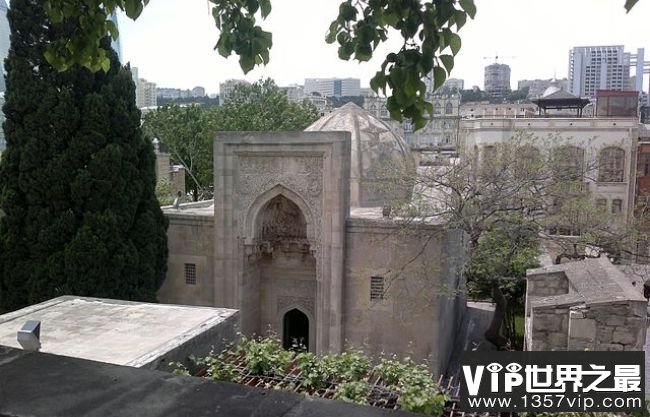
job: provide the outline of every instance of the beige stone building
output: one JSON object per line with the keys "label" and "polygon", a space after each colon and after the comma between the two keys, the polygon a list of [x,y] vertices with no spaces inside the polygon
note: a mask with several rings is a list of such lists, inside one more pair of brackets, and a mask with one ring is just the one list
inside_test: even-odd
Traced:
{"label": "beige stone building", "polygon": [[604,257],[530,270],[527,273],[526,314],[526,327],[525,342],[527,350],[593,350],[597,351],[626,350],[643,350],[646,337],[648,301],[644,298],[642,285],[634,286],[628,277]]}
{"label": "beige stone building", "polygon": [[543,154],[548,153],[551,147],[557,146],[568,147],[572,150],[574,157],[571,163],[575,166],[580,166],[587,170],[584,180],[586,188],[593,198],[596,204],[603,206],[609,212],[626,216],[630,214],[634,206],[634,195],[636,175],[636,158],[639,127],[638,119],[630,117],[562,117],[501,118],[485,117],[478,119],[465,119],[461,121],[459,139],[461,155],[473,149],[484,152],[500,143],[505,143],[522,134],[531,136],[530,144]]}
{"label": "beige stone building", "polygon": [[413,174],[414,168],[406,144],[383,123],[355,105],[349,104],[320,119],[305,132],[277,133],[229,133],[219,135],[215,141],[215,201],[183,205],[180,210],[164,208],[169,220],[169,266],[167,278],[159,293],[161,302],[239,308],[242,329],[246,334],[263,333],[270,329],[280,336],[286,347],[298,341],[317,353],[338,352],[352,345],[374,355],[389,354],[408,355],[416,359],[428,359],[434,373],[445,372],[465,304],[458,291],[462,284],[461,270],[465,251],[464,236],[435,220],[409,222],[385,215],[389,206],[409,198],[408,184],[401,186],[394,173]]}

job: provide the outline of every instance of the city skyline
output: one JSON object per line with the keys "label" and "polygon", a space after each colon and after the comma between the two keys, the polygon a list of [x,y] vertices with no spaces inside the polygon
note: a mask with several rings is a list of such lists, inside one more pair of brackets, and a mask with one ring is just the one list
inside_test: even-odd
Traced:
{"label": "city skyline", "polygon": [[[326,30],[337,11],[338,0],[305,0],[301,9],[295,9],[287,2],[274,2],[271,16],[261,24],[264,29],[273,31],[274,47],[271,51],[271,63],[244,76],[234,55],[224,60],[213,48],[218,36],[206,1],[179,2],[175,0],[157,0],[146,7],[141,17],[134,23],[121,14],[120,23],[124,59],[140,69],[142,77],[157,83],[160,87],[192,88],[200,84],[210,93],[217,93],[219,83],[232,78],[254,81],[264,77],[272,77],[279,85],[302,84],[305,78],[351,77],[361,79],[361,87],[368,86],[369,80],[379,68],[386,52],[399,48],[399,34],[389,34],[389,42],[379,47],[370,63],[345,62],[338,59],[336,45],[327,45],[324,40]],[[644,34],[645,17],[650,13],[650,4],[640,1],[629,14],[624,13],[623,0],[579,0],[564,2],[559,0],[527,2],[512,0],[477,0],[478,15],[459,32],[464,42],[451,77],[465,79],[465,89],[477,85],[483,88],[483,68],[494,61],[496,55],[517,57],[498,60],[511,66],[511,87],[516,88],[516,80],[567,76],[569,50],[575,46],[592,45],[624,45],[627,51],[650,47]],[[323,16],[317,20],[306,18],[302,11],[309,11],[309,16]],[[648,90],[647,77],[643,89]]]}

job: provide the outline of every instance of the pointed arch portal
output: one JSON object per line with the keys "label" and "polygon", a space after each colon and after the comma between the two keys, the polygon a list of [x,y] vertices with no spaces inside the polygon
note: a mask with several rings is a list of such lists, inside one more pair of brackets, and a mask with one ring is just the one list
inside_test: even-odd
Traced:
{"label": "pointed arch portal", "polygon": [[286,349],[290,349],[298,347],[305,350],[309,350],[309,320],[306,314],[297,309],[292,309],[285,314],[283,320],[283,347]]}

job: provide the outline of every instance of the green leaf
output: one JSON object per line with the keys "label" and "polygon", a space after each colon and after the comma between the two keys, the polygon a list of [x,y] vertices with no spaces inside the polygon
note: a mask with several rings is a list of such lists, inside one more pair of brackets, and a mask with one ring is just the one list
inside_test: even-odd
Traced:
{"label": "green leaf", "polygon": [[439,58],[440,60],[443,64],[448,73],[450,74],[453,68],[454,64],[454,57],[451,55],[446,54],[444,55],[440,55]]}
{"label": "green leaf", "polygon": [[338,30],[340,25],[337,21],[333,21],[330,25],[329,29],[326,36],[326,42],[330,44],[335,42],[336,38],[337,38]]}
{"label": "green leaf", "polygon": [[377,93],[379,93],[379,89],[382,89],[385,95],[386,82],[386,78],[384,73],[380,71],[378,71],[375,75],[370,81],[370,85],[371,89]]}
{"label": "green leaf", "polygon": [[270,0],[259,0],[260,7],[261,11],[261,15],[264,20],[270,13],[272,8]]}
{"label": "green leaf", "polygon": [[101,59],[100,64],[101,68],[105,73],[109,71],[110,67],[110,59],[107,57],[103,57],[105,58]]}
{"label": "green leaf", "polygon": [[638,1],[639,0],[626,0],[625,5],[624,7],[628,13],[635,5]]}
{"label": "green leaf", "polygon": [[437,66],[433,68],[434,88],[433,86],[434,90],[436,90],[443,85],[444,82],[446,78],[446,73],[444,69],[441,67]]}
{"label": "green leaf", "polygon": [[457,28],[458,31],[460,29],[465,25],[467,16],[463,11],[458,10],[454,13],[454,17]]}
{"label": "green leaf", "polygon": [[458,53],[461,47],[461,37],[454,33],[450,35],[449,44],[449,45],[454,56]]}
{"label": "green leaf", "polygon": [[356,19],[357,14],[357,10],[349,1],[347,2],[341,3],[340,7],[339,8],[339,18],[343,20],[343,22],[351,21]]}
{"label": "green leaf", "polygon": [[368,45],[360,45],[362,44],[358,45],[355,51],[355,59],[361,62],[368,61],[371,57],[372,59],[372,48]]}
{"label": "green leaf", "polygon": [[240,56],[239,63],[240,61],[240,66],[245,74],[246,74],[252,70],[255,66],[255,56],[253,56],[249,54],[241,54]]}
{"label": "green leaf", "polygon": [[141,13],[143,9],[143,5],[142,0],[125,0],[125,11],[128,17],[134,20],[138,18]]}
{"label": "green leaf", "polygon": [[108,31],[113,39],[116,40],[119,36],[119,32],[117,26],[111,20],[107,20],[109,21],[106,21],[106,26]]}
{"label": "green leaf", "polygon": [[[468,14],[470,18],[474,19],[476,12],[476,7],[473,0],[459,0],[459,2],[464,11]],[[630,1],[636,1],[634,0],[627,0]]]}

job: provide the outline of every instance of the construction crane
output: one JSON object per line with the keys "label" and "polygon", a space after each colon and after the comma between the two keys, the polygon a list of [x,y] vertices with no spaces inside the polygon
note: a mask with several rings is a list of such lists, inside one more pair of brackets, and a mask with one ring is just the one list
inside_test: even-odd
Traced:
{"label": "construction crane", "polygon": [[512,59],[519,58],[516,56],[501,56],[497,54],[494,55],[496,56],[483,57],[483,59],[494,59],[494,63],[498,63],[498,59],[501,58]]}

